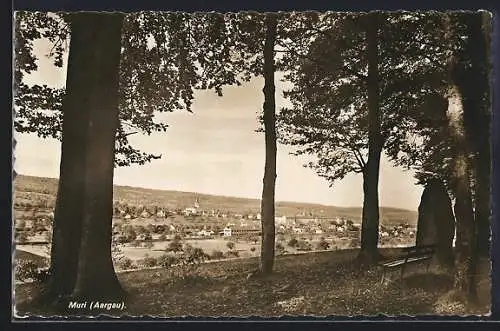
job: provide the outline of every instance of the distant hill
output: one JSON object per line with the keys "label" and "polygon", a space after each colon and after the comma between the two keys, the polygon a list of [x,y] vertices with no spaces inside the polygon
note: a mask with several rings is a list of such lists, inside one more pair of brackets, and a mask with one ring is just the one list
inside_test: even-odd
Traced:
{"label": "distant hill", "polygon": [[[260,200],[243,198],[212,195],[188,192],[161,190],[114,185],[114,199],[127,204],[149,206],[155,205],[172,209],[189,207],[198,199],[201,207],[205,210],[217,209],[222,211],[236,213],[256,213],[260,211]],[[289,217],[303,213],[312,213],[317,216],[332,217],[344,217],[360,221],[362,212],[362,207],[342,207],[296,202],[285,202],[277,201],[276,206],[276,212],[278,216],[285,215]],[[17,175],[15,182],[15,201],[22,200],[48,200],[48,206],[53,205],[57,191],[58,179],[21,175]],[[392,224],[406,222],[416,225],[417,212],[403,209],[388,207],[380,207],[382,224]]]}

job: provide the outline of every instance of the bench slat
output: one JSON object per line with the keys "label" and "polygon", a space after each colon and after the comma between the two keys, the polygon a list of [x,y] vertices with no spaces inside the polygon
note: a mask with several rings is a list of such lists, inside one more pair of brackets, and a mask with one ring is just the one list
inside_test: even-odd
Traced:
{"label": "bench slat", "polygon": [[407,263],[409,263],[426,260],[432,258],[432,256],[423,256],[419,257],[414,257],[406,259],[403,259],[385,262],[381,264],[382,266],[387,267],[393,267]]}
{"label": "bench slat", "polygon": [[390,268],[399,266],[415,262],[431,259],[435,252],[435,245],[428,245],[426,246],[419,246],[407,247],[402,250],[406,252],[404,255],[392,260],[382,262],[379,264],[385,268]]}

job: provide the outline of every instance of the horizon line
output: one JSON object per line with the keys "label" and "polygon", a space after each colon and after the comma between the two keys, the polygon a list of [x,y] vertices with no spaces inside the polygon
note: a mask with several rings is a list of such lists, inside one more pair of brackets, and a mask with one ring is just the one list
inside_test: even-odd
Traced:
{"label": "horizon line", "polygon": [[[234,198],[250,200],[254,200],[261,201],[261,198],[240,196],[234,195],[225,195],[206,193],[191,191],[185,191],[169,189],[164,189],[141,186],[137,186],[125,185],[113,183],[113,186],[127,188],[135,188],[152,190],[161,191],[166,191],[184,193],[213,196],[217,197]],[[358,206],[349,206],[327,205],[323,203],[311,202],[280,200],[275,200],[275,205],[279,203],[293,203],[315,205],[319,206],[339,208],[348,209],[361,209],[364,207],[362,205]],[[13,180],[14,181],[16,176],[22,176],[51,179],[59,180],[59,177],[54,177],[38,176],[26,174],[17,173],[16,171],[12,171],[14,175]],[[404,211],[417,212],[419,211],[400,207],[388,206],[379,206],[380,209],[384,208],[389,209],[395,209]]]}

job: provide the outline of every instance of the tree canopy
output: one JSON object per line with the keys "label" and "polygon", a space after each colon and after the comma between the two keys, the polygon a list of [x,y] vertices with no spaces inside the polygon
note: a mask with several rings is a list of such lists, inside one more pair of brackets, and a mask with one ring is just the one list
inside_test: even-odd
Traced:
{"label": "tree canopy", "polygon": [[[368,148],[367,69],[366,34],[360,21],[361,14],[350,14],[332,18],[333,24],[320,26],[322,32],[295,52],[302,54],[295,63],[297,70],[289,72],[286,77],[294,86],[284,95],[290,100],[292,107],[282,109],[279,115],[280,138],[282,142],[296,147],[296,154],[312,154],[318,161],[307,164],[332,183],[350,173],[362,173],[365,167]],[[379,78],[381,118],[381,134],[386,154],[399,164],[412,164],[418,159],[417,152],[424,126],[430,122],[439,128],[439,123],[433,121],[440,116],[430,101],[438,100],[443,85],[445,66],[443,62],[446,49],[439,46],[443,31],[438,28],[444,26],[440,15],[417,13],[392,13],[385,17],[379,35]]]}

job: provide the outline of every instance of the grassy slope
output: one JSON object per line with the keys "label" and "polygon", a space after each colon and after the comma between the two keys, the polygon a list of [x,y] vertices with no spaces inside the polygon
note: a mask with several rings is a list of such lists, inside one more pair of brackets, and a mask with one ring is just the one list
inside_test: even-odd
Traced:
{"label": "grassy slope", "polygon": [[[358,250],[344,250],[346,251],[329,252],[277,257],[274,274],[266,279],[248,278],[247,274],[259,267],[257,258],[218,262],[202,265],[197,276],[181,280],[172,270],[164,269],[142,270],[119,274],[119,279],[129,295],[126,311],[117,313],[135,316],[146,315],[169,317],[190,316],[253,316],[312,315],[316,316],[335,315],[374,315],[384,313],[389,315],[456,314],[488,314],[490,300],[487,296],[490,287],[486,270],[480,288],[481,302],[479,306],[472,308],[466,308],[450,298],[449,293],[453,282],[449,275],[435,271],[428,273],[418,273],[418,266],[408,272],[403,281],[399,282],[398,271],[394,276],[396,281],[388,284],[380,284],[381,274],[377,268],[361,268],[352,262]],[[44,315],[46,312],[29,307],[25,303],[37,290],[36,285],[27,284],[16,287],[17,307],[20,315],[27,311]],[[399,253],[397,249],[386,249],[382,252],[387,256]],[[81,314],[89,314],[88,310]]]}
{"label": "grassy slope", "polygon": [[[114,186],[114,199],[134,205],[155,205],[164,206],[173,209],[191,206],[197,197],[202,207],[207,210],[214,209],[243,213],[249,212],[256,213],[260,210],[260,200],[210,195],[186,192],[159,190],[124,186]],[[361,216],[361,207],[340,207],[294,202],[276,202],[276,215],[297,215],[305,210],[318,214],[323,210],[326,217],[346,217],[355,220],[359,220]],[[36,193],[41,196],[51,195],[54,199],[57,191],[57,179],[18,175],[15,182],[16,198],[29,198],[30,194]],[[381,207],[381,219],[383,224],[399,223],[403,220],[407,220],[410,224],[416,224],[417,213],[413,211],[387,207]]]}
{"label": "grassy slope", "polygon": [[28,260],[32,262],[38,266],[42,267],[46,265],[47,260],[45,257],[35,254],[21,250],[17,249],[15,251],[15,260],[18,261],[23,260],[28,261]]}

